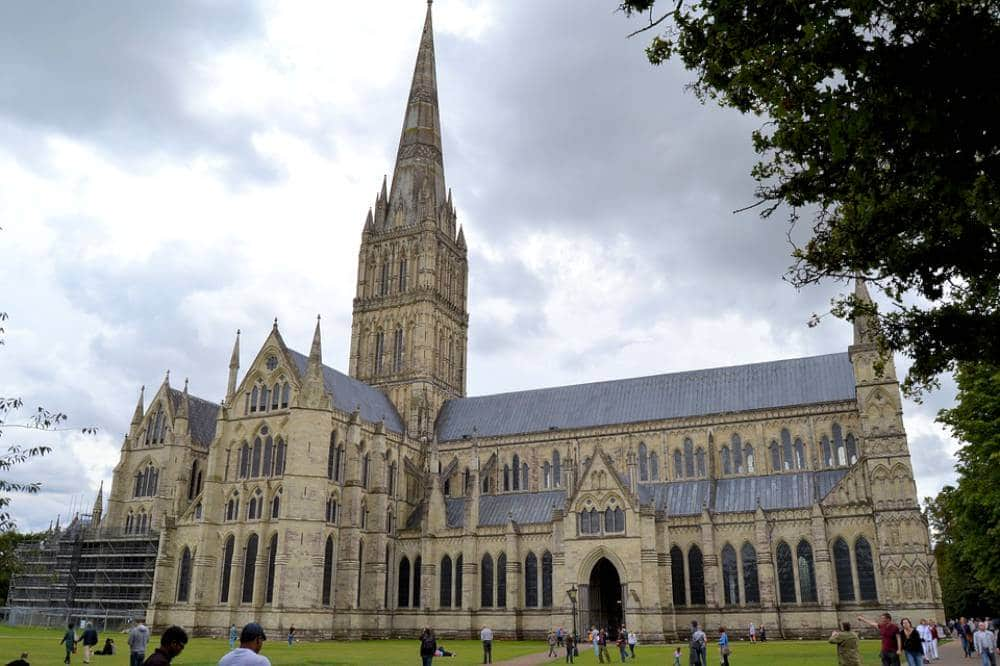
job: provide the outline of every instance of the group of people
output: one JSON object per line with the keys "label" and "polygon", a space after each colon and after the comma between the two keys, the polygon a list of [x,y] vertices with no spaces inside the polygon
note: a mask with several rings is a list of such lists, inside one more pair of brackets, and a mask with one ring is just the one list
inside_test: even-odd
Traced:
{"label": "group of people", "polygon": [[[636,656],[635,652],[638,641],[636,633],[628,630],[623,624],[617,631],[613,628],[605,628],[599,629],[593,625],[588,633],[588,642],[592,644],[594,652],[600,663],[611,663],[612,659],[608,651],[608,643],[611,642],[615,644],[619,652],[620,661],[624,663],[630,658],[634,660]],[[571,662],[567,653],[567,662]]]}
{"label": "group of people", "polygon": [[[880,636],[880,657],[882,666],[902,666],[904,659],[906,666],[922,666],[939,660],[938,641],[944,634],[934,619],[921,618],[916,626],[910,618],[904,617],[896,624],[889,613],[883,613],[876,622],[859,616],[857,620],[876,629]],[[963,618],[957,623],[949,623],[949,628],[959,634],[966,658],[978,653],[983,666],[996,666],[997,643],[995,631],[990,631],[986,622],[980,622],[976,631]],[[851,631],[849,623],[843,623],[843,631],[834,632],[830,639],[830,643],[837,643],[839,666],[855,666],[861,663],[857,643],[857,634]]]}
{"label": "group of people", "polygon": [[997,666],[999,650],[998,649],[998,632],[1000,632],[1000,618],[982,618],[978,620],[961,617],[957,620],[948,620],[947,625],[949,632],[960,640],[965,658],[972,658],[977,654],[980,658],[983,666]]}
{"label": "group of people", "polygon": [[[147,658],[145,654],[151,633],[140,618],[128,633],[128,642],[130,653],[130,666],[167,666],[173,658],[182,652],[188,641],[188,635],[182,628],[175,626],[170,627],[162,634],[160,646]],[[83,645],[83,664],[89,664],[93,655],[116,655],[116,646],[113,638],[107,637],[101,650],[96,649],[99,642],[99,634],[93,624],[88,622],[79,638],[77,638],[74,623],[69,623],[60,643],[64,645],[65,651],[64,664],[70,664],[79,644]],[[26,666],[28,655],[23,653],[20,660],[11,663],[17,666]]]}

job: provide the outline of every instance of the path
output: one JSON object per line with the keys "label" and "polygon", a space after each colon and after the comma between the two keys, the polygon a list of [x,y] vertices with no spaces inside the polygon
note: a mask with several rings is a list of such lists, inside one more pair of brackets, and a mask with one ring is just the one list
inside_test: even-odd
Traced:
{"label": "path", "polygon": [[932,662],[936,666],[979,666],[981,662],[979,654],[975,654],[969,659],[964,658],[960,640],[951,640],[948,644],[939,646],[939,651],[940,661]]}

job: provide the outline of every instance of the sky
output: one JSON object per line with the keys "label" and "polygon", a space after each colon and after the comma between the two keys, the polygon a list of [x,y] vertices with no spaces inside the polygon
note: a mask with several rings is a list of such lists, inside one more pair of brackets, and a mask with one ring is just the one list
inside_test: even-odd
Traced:
{"label": "sky", "polygon": [[[0,4],[0,308],[9,315],[0,354],[0,396],[20,396],[26,407],[9,418],[0,445],[51,444],[51,456],[15,468],[5,479],[43,481],[38,496],[15,496],[10,509],[22,530],[44,529],[56,516],[90,508],[101,481],[107,488],[142,384],[152,396],[169,369],[172,385],[216,402],[224,395],[235,330],[242,329],[242,362],[245,369],[277,318],[286,343],[307,352],[316,315],[322,315],[324,361],[346,372],[358,247],[365,215],[393,162],[426,5],[418,0],[367,3],[214,1],[37,3],[19,0]],[[789,238],[804,238],[780,218],[732,212],[753,202],[751,133],[762,121],[700,102],[686,87],[693,79],[677,62],[654,68],[644,59],[645,36],[626,38],[642,22],[616,13],[617,1],[438,0],[433,7],[445,169],[469,247],[469,394],[474,395],[845,351],[851,340],[851,325],[828,316],[814,329],[805,323],[848,286],[834,283],[797,291],[781,278],[791,263]],[[944,377],[941,390],[903,408],[920,498],[953,481],[955,443],[934,417],[954,400],[954,382]],[[39,433],[19,428],[39,405],[68,415],[61,431]],[[901,377],[908,361],[896,358]]]}

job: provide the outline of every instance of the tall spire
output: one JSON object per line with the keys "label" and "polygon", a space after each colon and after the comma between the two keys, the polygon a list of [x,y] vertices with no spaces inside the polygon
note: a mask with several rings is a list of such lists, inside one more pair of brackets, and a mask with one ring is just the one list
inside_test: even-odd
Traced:
{"label": "tall spire", "polygon": [[320,321],[320,315],[317,315],[316,325],[310,351],[308,366],[311,370],[314,366],[318,371],[322,365],[321,336]]}
{"label": "tall spire", "polygon": [[240,351],[240,331],[238,328],[229,366],[229,373],[226,400],[227,404],[232,405],[236,390],[239,367]]}
{"label": "tall spire", "polygon": [[[853,320],[854,338],[854,345],[869,344],[875,342],[872,332],[870,322],[871,316],[866,313],[857,315]],[[856,303],[871,307],[873,303],[867,288],[865,279],[860,274],[855,276],[855,285],[854,296]]]}
{"label": "tall spire", "polygon": [[103,506],[103,479],[100,483],[99,490],[94,503],[91,514],[91,525],[95,527],[99,526],[102,518]]}
{"label": "tall spire", "polygon": [[446,198],[436,77],[431,4],[428,3],[425,21],[416,59],[392,181],[388,214],[385,224],[394,225],[399,212],[403,213],[403,223],[409,225],[420,221],[406,214],[415,209],[426,179],[433,185],[422,196],[430,196],[430,201],[424,200],[424,205],[438,206],[444,203]]}
{"label": "tall spire", "polygon": [[144,385],[141,386],[137,404],[135,408],[131,424],[133,427],[137,426],[141,423],[144,413]]}

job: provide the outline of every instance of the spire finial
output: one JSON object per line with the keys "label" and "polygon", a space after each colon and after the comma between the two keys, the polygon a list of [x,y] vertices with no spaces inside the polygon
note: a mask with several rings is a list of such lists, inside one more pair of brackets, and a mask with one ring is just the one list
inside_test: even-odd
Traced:
{"label": "spire finial", "polygon": [[164,383],[168,385],[169,385],[170,375],[170,371],[171,370],[167,369],[165,374]]}
{"label": "spire finial", "polygon": [[239,367],[240,353],[240,337],[241,331],[237,328],[233,349],[229,366],[229,373],[226,396],[224,400],[227,405],[231,405],[233,401],[235,393]]}
{"label": "spire finial", "polygon": [[278,328],[278,319],[276,316],[274,319],[273,326],[273,330],[277,330]]}

